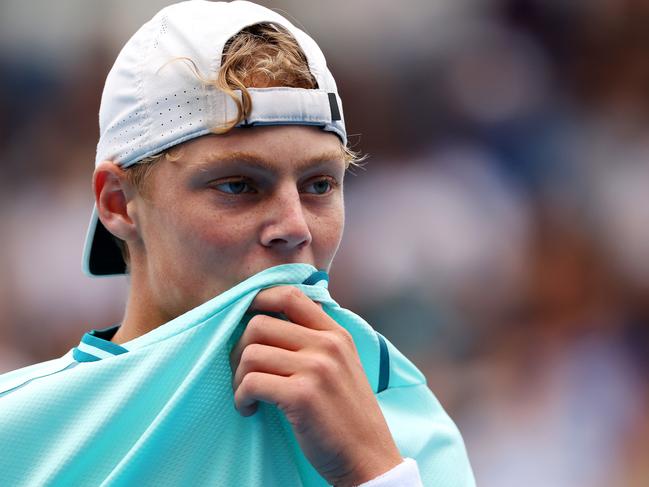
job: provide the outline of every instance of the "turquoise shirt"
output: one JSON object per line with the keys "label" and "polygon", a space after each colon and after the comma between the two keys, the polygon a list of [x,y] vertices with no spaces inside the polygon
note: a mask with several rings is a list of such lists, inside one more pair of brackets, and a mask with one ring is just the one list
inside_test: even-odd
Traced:
{"label": "turquoise shirt", "polygon": [[460,432],[428,388],[423,374],[390,343],[353,312],[340,307],[327,292],[328,275],[306,264],[290,264],[267,269],[207,302],[144,335],[119,346],[109,341],[117,327],[86,332],[79,345],[60,358],[0,375],[0,484],[15,486],[191,486],[214,485],[237,486],[321,486],[328,485],[304,457],[283,414],[273,405],[261,404],[255,415],[245,418],[235,411],[229,355],[250,317],[246,312],[259,290],[278,285],[294,285],[321,304],[326,313],[351,333],[368,379],[402,456],[416,459],[424,485],[439,487],[475,486],[475,482]]}

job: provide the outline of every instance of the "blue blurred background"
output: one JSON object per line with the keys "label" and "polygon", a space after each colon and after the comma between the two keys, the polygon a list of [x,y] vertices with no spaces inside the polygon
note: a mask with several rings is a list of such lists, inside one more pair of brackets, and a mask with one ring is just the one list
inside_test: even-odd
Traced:
{"label": "blue blurred background", "polygon": [[[426,373],[431,388],[461,428],[480,486],[648,486],[649,478],[649,178],[649,2],[638,0],[407,0],[402,2],[371,0],[313,2],[278,0],[260,2],[288,15],[320,41],[340,87],[353,144],[371,157],[367,165],[347,177],[347,232],[332,272],[332,294],[341,304],[358,312],[406,353]],[[123,42],[168,1],[0,0],[0,229],[0,372],[63,355],[88,330],[119,322],[128,284],[124,278],[88,279],[80,271],[81,250],[92,203],[90,181],[98,132],[97,115],[103,81]]]}

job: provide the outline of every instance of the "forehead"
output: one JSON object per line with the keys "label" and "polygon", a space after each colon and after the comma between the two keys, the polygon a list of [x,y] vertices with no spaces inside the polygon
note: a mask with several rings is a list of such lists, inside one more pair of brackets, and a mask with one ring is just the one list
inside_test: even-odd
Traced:
{"label": "forehead", "polygon": [[344,154],[340,140],[337,136],[316,127],[300,126],[272,126],[268,127],[236,128],[225,134],[203,136],[180,145],[170,151],[171,159],[182,163],[180,167],[190,170],[205,168],[224,162],[234,163],[238,162],[251,166],[257,166],[261,169],[278,170],[299,169],[325,163],[344,166]]}

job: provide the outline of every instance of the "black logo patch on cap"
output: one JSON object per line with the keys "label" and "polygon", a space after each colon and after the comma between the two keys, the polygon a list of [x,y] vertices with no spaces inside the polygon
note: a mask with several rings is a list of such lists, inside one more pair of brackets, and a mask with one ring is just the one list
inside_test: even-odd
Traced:
{"label": "black logo patch on cap", "polygon": [[341,117],[339,107],[337,101],[336,94],[334,93],[328,93],[329,103],[330,104],[331,116],[332,121],[340,121]]}

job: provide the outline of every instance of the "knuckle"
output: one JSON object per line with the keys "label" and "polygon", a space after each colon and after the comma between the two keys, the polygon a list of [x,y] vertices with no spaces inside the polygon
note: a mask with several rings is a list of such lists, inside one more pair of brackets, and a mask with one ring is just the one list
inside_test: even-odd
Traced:
{"label": "knuckle", "polygon": [[262,350],[261,346],[253,343],[246,346],[243,351],[241,355],[240,366],[254,367],[259,361]]}
{"label": "knuckle", "polygon": [[347,330],[341,327],[339,329],[339,335],[343,345],[348,346],[354,346],[354,342],[351,333]]}
{"label": "knuckle", "polygon": [[342,351],[343,347],[343,339],[336,334],[332,333],[328,333],[323,336],[323,347],[325,351],[329,354],[334,355],[338,355]]}
{"label": "knuckle", "polygon": [[247,373],[241,381],[238,392],[242,395],[250,394],[257,390],[259,386],[259,380],[260,378],[258,374],[252,373]]}
{"label": "knuckle", "polygon": [[316,376],[321,377],[326,377],[330,376],[334,368],[333,365],[333,361],[327,357],[318,355],[313,357],[310,362],[310,369]]}
{"label": "knuckle", "polygon": [[291,286],[288,286],[284,288],[284,291],[287,299],[294,301],[301,300],[304,296],[303,292],[295,287]]}
{"label": "knuckle", "polygon": [[248,324],[248,328],[253,328],[258,327],[263,323],[265,316],[266,315],[260,314],[256,314],[249,320]]}
{"label": "knuckle", "polygon": [[341,327],[339,331],[328,332],[322,336],[322,349],[327,356],[341,360],[347,357],[351,354],[355,354],[357,353],[355,345],[351,334],[342,328]]}
{"label": "knuckle", "polygon": [[263,329],[266,323],[266,315],[258,314],[251,318],[246,328],[248,334],[254,337],[261,335]]}

